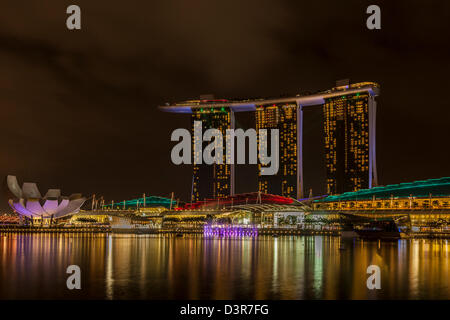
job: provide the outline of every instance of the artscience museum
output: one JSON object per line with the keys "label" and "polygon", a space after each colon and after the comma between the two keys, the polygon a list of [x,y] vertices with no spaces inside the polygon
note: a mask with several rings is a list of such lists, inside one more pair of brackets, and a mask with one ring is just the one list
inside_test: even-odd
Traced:
{"label": "artscience museum", "polygon": [[61,189],[49,189],[43,198],[36,184],[27,182],[23,183],[22,187],[19,186],[16,176],[7,175],[5,183],[6,191],[8,195],[8,202],[12,209],[21,216],[29,218],[36,218],[49,219],[60,218],[78,212],[86,200],[87,199],[80,194],[73,194],[69,196],[61,196]]}

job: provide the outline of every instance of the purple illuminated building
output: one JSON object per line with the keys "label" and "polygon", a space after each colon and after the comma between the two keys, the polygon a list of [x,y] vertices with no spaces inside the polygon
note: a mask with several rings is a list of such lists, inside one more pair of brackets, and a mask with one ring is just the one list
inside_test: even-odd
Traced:
{"label": "purple illuminated building", "polygon": [[258,229],[253,226],[232,226],[224,225],[219,226],[205,225],[204,228],[204,236],[228,237],[256,237],[258,234]]}
{"label": "purple illuminated building", "polygon": [[21,189],[16,178],[17,177],[9,175],[6,179],[6,190],[8,194],[8,203],[15,212],[22,216],[30,218],[60,218],[78,212],[86,200],[81,194],[73,194],[67,197],[61,195],[61,191],[58,189],[49,189],[43,198],[42,197],[35,183],[24,182]]}

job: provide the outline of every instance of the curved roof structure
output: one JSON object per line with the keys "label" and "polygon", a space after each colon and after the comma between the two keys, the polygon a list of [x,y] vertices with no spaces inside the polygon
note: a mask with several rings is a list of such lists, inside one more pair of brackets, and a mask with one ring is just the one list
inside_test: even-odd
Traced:
{"label": "curved roof structure", "polygon": [[86,200],[81,194],[73,194],[69,197],[61,196],[61,192],[60,189],[49,189],[43,198],[36,184],[36,183],[23,182],[22,189],[19,185],[16,177],[9,175],[6,178],[6,191],[8,195],[8,202],[11,208],[20,215],[29,217],[54,218],[58,218],[78,212]]}
{"label": "curved roof structure", "polygon": [[[146,196],[148,197],[128,200],[103,205],[102,208],[107,208],[130,209],[143,208],[152,207],[161,207],[170,208],[171,203],[171,199],[163,197],[157,196]],[[177,201],[172,200],[172,207],[175,207]]]}
{"label": "curved roof structure", "polygon": [[222,208],[235,207],[239,205],[260,204],[283,204],[287,205],[296,203],[297,201],[291,198],[276,195],[254,192],[252,193],[248,193],[238,194],[231,196],[224,197],[213,199],[207,199],[203,201],[199,201],[194,203],[186,203],[183,209],[187,210],[192,209],[209,209]]}
{"label": "curved roof structure", "polygon": [[265,212],[263,213],[272,212],[305,212],[311,210],[306,204],[302,203],[297,203],[293,204],[255,204],[239,205],[232,208],[238,210],[244,210],[258,213]]}
{"label": "curved roof structure", "polygon": [[321,202],[355,200],[371,199],[374,197],[377,199],[386,199],[392,197],[396,198],[413,196],[414,197],[427,197],[431,195],[436,197],[439,196],[450,196],[450,177],[445,177],[447,178],[432,179],[421,181],[417,181],[409,183],[403,183],[384,186],[375,187],[371,189],[365,189],[354,192],[347,192],[339,195],[329,196],[323,199],[316,201]]}

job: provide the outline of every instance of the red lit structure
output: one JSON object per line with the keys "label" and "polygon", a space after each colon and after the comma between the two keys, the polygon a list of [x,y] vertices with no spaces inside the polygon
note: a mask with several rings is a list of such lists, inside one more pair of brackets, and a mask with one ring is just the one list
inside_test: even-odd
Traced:
{"label": "red lit structure", "polygon": [[226,208],[239,205],[252,204],[293,204],[294,200],[291,198],[284,197],[279,195],[265,194],[256,192],[254,193],[249,193],[239,194],[232,196],[222,197],[214,199],[206,199],[202,201],[198,201],[193,203],[187,203],[182,207],[176,209],[178,210],[184,210],[207,209],[211,209]]}

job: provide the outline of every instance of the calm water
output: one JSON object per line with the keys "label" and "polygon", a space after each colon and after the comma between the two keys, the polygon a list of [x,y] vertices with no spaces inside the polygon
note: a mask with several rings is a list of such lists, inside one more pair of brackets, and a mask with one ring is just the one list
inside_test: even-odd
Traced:
{"label": "calm water", "polygon": [[[261,237],[254,239],[209,239],[198,236],[179,238],[164,236],[101,235],[97,236],[37,235],[0,235],[0,299],[221,299],[450,299],[450,245],[448,240],[403,240],[396,242],[368,242],[356,240],[342,243],[346,250],[339,250],[340,238],[323,236]],[[82,272],[82,290],[70,290],[66,289],[66,267],[71,264],[80,265]],[[381,290],[368,290],[366,286],[366,268],[373,263],[381,267]]]}

